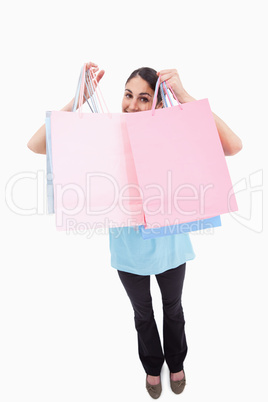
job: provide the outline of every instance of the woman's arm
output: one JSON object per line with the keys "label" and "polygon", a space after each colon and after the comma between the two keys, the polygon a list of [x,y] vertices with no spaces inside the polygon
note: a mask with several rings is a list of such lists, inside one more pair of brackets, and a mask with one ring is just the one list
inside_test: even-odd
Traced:
{"label": "woman's arm", "polygon": [[[27,144],[28,148],[32,151],[39,154],[46,154],[46,128],[45,124],[43,124],[30,139]],[[71,111],[73,106],[74,98],[68,104],[61,109],[61,111]]]}
{"label": "woman's arm", "polygon": [[[44,123],[31,138],[28,142],[27,145],[30,150],[36,153],[41,154],[46,154],[46,127]],[[66,111],[71,112],[73,107],[74,97],[68,104],[61,109],[61,111]],[[90,62],[86,64],[86,69],[88,69],[92,68],[93,72],[96,73],[99,69],[97,65],[94,63]],[[105,73],[102,69],[98,74],[96,78],[96,83],[93,83],[94,87],[98,83]],[[85,94],[87,98],[89,95],[85,89]],[[83,102],[85,102],[84,98],[83,97]]]}
{"label": "woman's arm", "polygon": [[[242,142],[240,138],[232,131],[222,119],[212,112],[223,149],[225,155],[229,156],[237,154],[242,148]],[[177,70],[163,70],[157,73],[161,76],[161,82],[168,81],[178,99],[180,103],[184,103],[189,102],[197,100],[191,96],[187,93],[183,87],[178,74]]]}

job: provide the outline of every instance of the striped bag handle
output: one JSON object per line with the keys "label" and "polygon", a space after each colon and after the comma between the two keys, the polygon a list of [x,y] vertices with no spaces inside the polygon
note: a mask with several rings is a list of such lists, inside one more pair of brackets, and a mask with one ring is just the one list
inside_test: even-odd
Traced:
{"label": "striped bag handle", "polygon": [[[87,69],[85,63],[82,68],[80,74],[79,78],[76,92],[73,105],[72,111],[75,112],[77,107],[81,115],[81,110],[83,103],[83,99],[84,97],[92,113],[104,113],[104,109],[103,104],[109,114],[110,113],[107,106],[101,91],[99,84],[96,79],[96,75],[91,68]],[[88,97],[84,94],[86,89]]]}

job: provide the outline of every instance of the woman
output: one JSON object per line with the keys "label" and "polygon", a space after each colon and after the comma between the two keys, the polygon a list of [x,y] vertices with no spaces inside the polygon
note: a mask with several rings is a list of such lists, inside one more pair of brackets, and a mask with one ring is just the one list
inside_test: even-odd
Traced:
{"label": "woman", "polygon": [[[187,352],[187,346],[184,328],[185,324],[181,300],[186,265],[186,261],[190,260],[195,257],[188,234],[180,234],[144,240],[141,236],[140,232],[131,227],[129,228],[114,228],[109,230],[110,239],[111,265],[118,270],[118,274],[134,309],[135,326],[138,334],[138,349],[140,359],[146,373],[146,388],[152,398],[157,399],[161,394],[161,369],[165,359],[170,371],[170,385],[174,393],[178,394],[183,391],[186,381],[183,365]],[[167,80],[181,104],[196,100],[185,91],[180,80],[177,70],[171,69],[157,72],[150,68],[141,68],[133,72],[127,80],[122,105],[122,113],[130,113],[144,111],[152,108],[155,85],[159,75],[161,75],[161,82]],[[163,352],[157,327],[155,322],[150,291],[150,275],[155,275],[162,294],[164,320],[163,327],[164,335],[163,344],[164,352]],[[242,149],[242,142],[224,122],[213,113],[216,125],[225,155],[234,155]],[[45,124],[34,135],[27,144],[32,151],[46,154]],[[97,83],[104,76],[104,70],[98,72],[98,66],[93,63],[88,63],[86,68],[93,68],[97,75]],[[71,111],[74,99],[61,110]],[[161,97],[158,93],[157,108],[163,107]]]}

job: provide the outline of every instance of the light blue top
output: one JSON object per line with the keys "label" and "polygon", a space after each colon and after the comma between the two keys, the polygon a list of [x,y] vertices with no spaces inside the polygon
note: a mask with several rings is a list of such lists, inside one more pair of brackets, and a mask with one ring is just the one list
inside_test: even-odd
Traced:
{"label": "light blue top", "polygon": [[154,275],[159,274],[176,267],[186,262],[195,258],[195,254],[188,233],[175,234],[166,236],[149,239],[143,239],[139,229],[132,227],[119,227],[115,228],[109,228],[109,237],[111,257],[111,266],[119,270],[140,275]]}

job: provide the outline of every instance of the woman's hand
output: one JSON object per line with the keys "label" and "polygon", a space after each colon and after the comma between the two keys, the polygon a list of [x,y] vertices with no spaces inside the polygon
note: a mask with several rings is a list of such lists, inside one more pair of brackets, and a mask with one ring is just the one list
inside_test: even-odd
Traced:
{"label": "woman's hand", "polygon": [[[93,87],[93,91],[95,90],[99,82],[102,78],[104,75],[105,71],[103,70],[99,71],[99,69],[98,65],[92,62],[88,62],[90,63],[86,63],[86,71],[90,69],[92,71],[93,75],[95,78],[92,79]],[[88,98],[92,95],[92,91],[89,93],[85,85],[85,89],[84,93],[86,97],[87,98]],[[89,84],[89,80],[87,81],[89,90],[91,90],[91,86]],[[83,103],[85,102],[85,98],[83,96]]]}
{"label": "woman's hand", "polygon": [[[86,70],[92,69],[91,70],[94,75],[95,75],[95,79],[93,81],[94,89],[95,89],[97,85],[104,75],[105,71],[103,70],[99,71],[99,66],[92,62],[88,62],[90,63],[86,63]],[[99,73],[96,75],[97,71]]]}
{"label": "woman's hand", "polygon": [[180,103],[185,103],[185,102],[193,100],[193,99],[184,89],[177,70],[175,69],[165,69],[167,70],[162,70],[157,73],[158,77],[160,74],[161,78],[161,82],[166,81],[167,81],[173,90]]}
{"label": "woman's hand", "polygon": [[[92,62],[88,62],[90,63],[86,63],[86,71],[90,69],[93,73],[95,77],[92,81],[93,81],[93,90],[95,90],[97,86],[97,85],[104,75],[105,71],[103,70],[99,71],[99,66]],[[73,104],[74,102],[74,98],[61,110],[66,111],[72,111]],[[84,93],[87,99],[92,95],[91,87],[89,84],[89,80],[87,80],[89,91],[90,89],[90,94],[88,91],[86,86],[85,85]],[[85,97],[83,96],[82,104],[83,102],[83,105],[86,101]],[[76,107],[77,110],[79,101],[77,104],[77,109]],[[97,73],[98,71],[98,75]]]}

